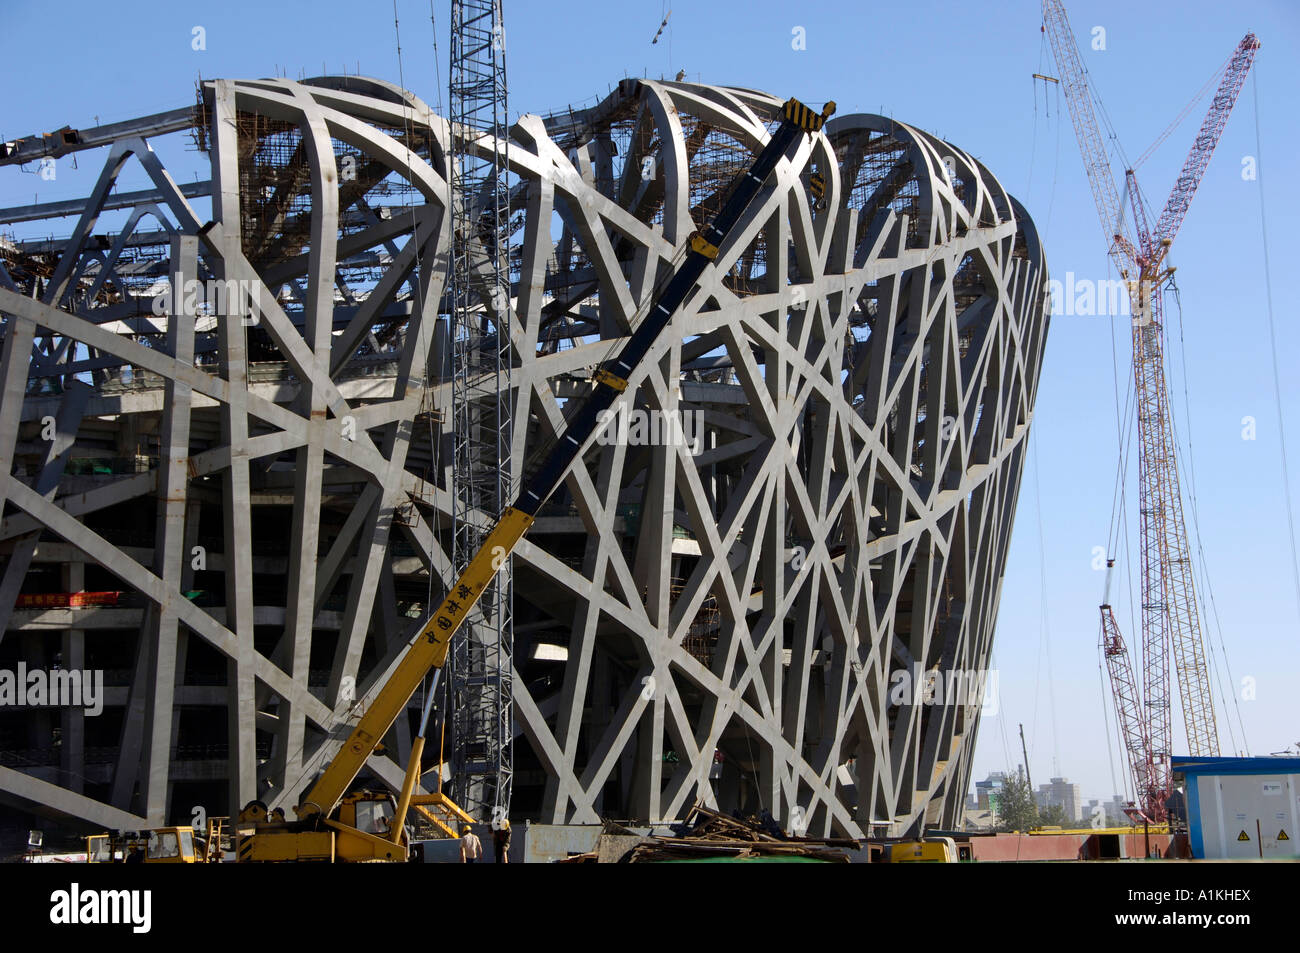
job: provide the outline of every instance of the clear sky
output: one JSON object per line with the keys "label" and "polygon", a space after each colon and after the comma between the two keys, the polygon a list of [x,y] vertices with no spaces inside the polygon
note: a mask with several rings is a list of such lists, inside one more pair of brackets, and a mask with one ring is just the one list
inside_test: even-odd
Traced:
{"label": "clear sky", "polygon": [[[1300,198],[1299,66],[1300,6],[1288,0],[1070,0],[1067,5],[1086,65],[1129,157],[1139,156],[1214,73],[1249,29],[1264,46],[1174,248],[1185,321],[1179,343],[1177,311],[1169,301],[1172,398],[1182,445],[1184,483],[1194,476],[1200,527],[1188,526],[1203,552],[1234,684],[1218,703],[1224,751],[1234,748],[1225,720],[1240,713],[1251,753],[1264,754],[1300,742],[1300,599],[1293,584],[1262,255],[1260,190],[1266,195],[1282,408],[1289,443],[1293,500],[1300,483],[1300,335],[1292,318],[1292,271],[1300,253],[1292,220]],[[757,88],[810,101],[838,100],[840,112],[882,112],[942,136],[981,159],[1028,208],[1044,239],[1053,276],[1106,279],[1106,251],[1064,103],[1030,76],[1056,70],[1041,33],[1039,0],[791,3],[772,0],[505,2],[511,116],[592,102],[624,75],[675,76]],[[1115,375],[1128,378],[1128,319],[1063,315],[1053,320],[995,638],[1001,711],[981,724],[975,776],[1020,764],[1017,725],[1023,721],[1035,783],[1061,773],[1081,783],[1085,797],[1109,796],[1124,766],[1106,745],[1096,623],[1104,573],[1093,569],[1094,548],[1107,546],[1117,462]],[[345,69],[404,83],[436,107],[445,82],[448,0],[425,0],[399,0],[400,77],[391,1],[96,3],[1,0],[0,55],[12,88],[0,112],[2,138],[123,119],[191,103],[197,77],[311,76]],[[6,168],[0,176],[0,206],[84,196],[101,161],[87,155],[76,167],[62,159],[54,182]],[[1138,173],[1149,203],[1161,207],[1206,107],[1204,100]],[[1135,588],[1136,522],[1130,518],[1112,598],[1126,639],[1138,644],[1129,593]],[[163,157],[182,181],[201,171],[195,153]],[[1258,179],[1242,178],[1246,156],[1258,161]],[[1220,628],[1207,624],[1221,672]],[[1091,49],[1094,26],[1105,28],[1105,50]],[[206,49],[194,50],[194,27],[203,27]],[[1247,416],[1255,420],[1255,439],[1242,439]],[[650,43],[670,5],[669,27]],[[807,48],[792,48],[799,27]]]}

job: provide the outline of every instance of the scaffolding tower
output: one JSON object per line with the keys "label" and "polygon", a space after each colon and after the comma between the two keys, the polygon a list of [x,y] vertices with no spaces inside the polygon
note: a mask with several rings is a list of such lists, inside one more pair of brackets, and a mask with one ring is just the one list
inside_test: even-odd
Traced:
{"label": "scaffolding tower", "polygon": [[[508,261],[507,94],[501,0],[453,0],[451,18],[450,108],[452,127],[450,161],[454,235],[451,280],[453,468],[453,563],[461,573],[512,496],[511,311]],[[452,646],[449,669],[452,781],[455,799],[478,820],[496,822],[508,816],[512,786],[513,693],[512,567],[508,558],[481,599],[482,621],[466,628]]]}

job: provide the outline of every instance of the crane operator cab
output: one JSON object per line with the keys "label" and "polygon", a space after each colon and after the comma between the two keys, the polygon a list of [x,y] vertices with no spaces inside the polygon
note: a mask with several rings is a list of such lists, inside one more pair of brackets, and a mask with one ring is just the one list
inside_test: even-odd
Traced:
{"label": "crane operator cab", "polygon": [[389,836],[392,831],[392,820],[395,814],[395,805],[391,797],[387,795],[377,798],[354,801],[355,821],[352,825],[360,830],[383,837]]}

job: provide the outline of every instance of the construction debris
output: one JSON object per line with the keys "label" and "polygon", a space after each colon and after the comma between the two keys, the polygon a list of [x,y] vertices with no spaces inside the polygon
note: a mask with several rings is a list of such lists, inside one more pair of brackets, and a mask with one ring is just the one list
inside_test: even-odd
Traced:
{"label": "construction debris", "polygon": [[626,863],[715,860],[754,860],[758,861],[791,860],[846,863],[850,861],[849,849],[856,850],[860,845],[854,840],[799,837],[788,835],[765,811],[761,818],[730,817],[696,804],[684,823],[673,826],[674,836],[638,835],[615,823],[607,821],[595,850],[568,858],[560,863]]}

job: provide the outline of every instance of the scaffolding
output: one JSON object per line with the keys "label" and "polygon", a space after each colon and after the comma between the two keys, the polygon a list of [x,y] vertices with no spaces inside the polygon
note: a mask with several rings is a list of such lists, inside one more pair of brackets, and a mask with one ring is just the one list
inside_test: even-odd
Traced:
{"label": "scaffolding", "polygon": [[[752,160],[752,152],[735,134],[701,119],[686,117],[682,122],[689,167],[689,188],[691,217],[697,228],[703,228],[718,214],[735,182],[744,174]],[[768,291],[766,229],[760,230],[729,271],[723,277],[723,284],[736,294],[743,297]],[[774,122],[775,114],[766,117]]]}
{"label": "scaffolding", "polygon": [[[513,495],[509,254],[509,194],[507,178],[507,94],[500,0],[453,0],[451,20],[450,107],[452,125],[450,166],[454,229],[451,293],[453,464],[453,560],[457,573],[462,572]],[[479,820],[496,822],[508,817],[512,785],[513,693],[512,563],[507,559],[479,602],[483,618],[452,643],[449,674],[454,799]]]}
{"label": "scaffolding", "polygon": [[[703,666],[707,669],[712,669],[721,625],[721,616],[716,595],[711,593],[704,598],[692,619],[682,640],[682,647]],[[674,576],[671,583],[670,596],[675,605],[686,592],[687,579],[680,576]],[[678,536],[675,529],[674,536]]]}

